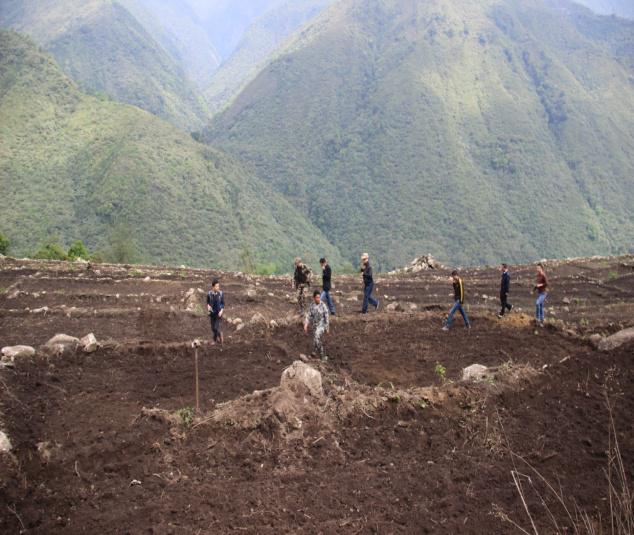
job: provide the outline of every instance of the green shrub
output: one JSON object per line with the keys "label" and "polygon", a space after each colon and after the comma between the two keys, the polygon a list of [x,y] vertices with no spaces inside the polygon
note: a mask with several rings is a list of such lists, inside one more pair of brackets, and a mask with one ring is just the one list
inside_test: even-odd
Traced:
{"label": "green shrub", "polygon": [[68,257],[63,247],[56,241],[50,241],[37,251],[32,257],[36,259],[49,260],[67,260]]}
{"label": "green shrub", "polygon": [[8,239],[4,234],[0,233],[0,254],[5,255],[7,254],[10,244],[9,240]]}
{"label": "green shrub", "polygon": [[86,260],[89,258],[90,254],[85,246],[82,241],[78,240],[71,245],[68,251],[67,257],[71,260],[77,260],[78,258]]}

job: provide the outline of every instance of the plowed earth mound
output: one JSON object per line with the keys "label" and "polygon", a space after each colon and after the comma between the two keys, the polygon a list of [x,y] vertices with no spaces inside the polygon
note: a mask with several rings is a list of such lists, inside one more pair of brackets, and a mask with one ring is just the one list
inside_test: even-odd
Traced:
{"label": "plowed earth mound", "polygon": [[[526,506],[539,533],[554,533],[553,518],[564,534],[573,522],[546,482],[550,483],[570,512],[585,511],[596,526],[610,527],[607,471],[617,439],[627,479],[634,482],[634,345],[630,343],[609,352],[597,352],[587,340],[592,333],[607,335],[634,325],[634,257],[556,262],[547,266],[553,287],[548,303],[546,328],[531,325],[533,266],[516,267],[511,297],[517,309],[503,320],[496,318],[499,273],[493,269],[466,270],[464,276],[473,328],[469,333],[458,322],[449,333],[439,330],[452,293],[445,271],[378,279],[383,308],[364,317],[357,315],[360,293],[357,277],[336,277],[339,313],[327,338],[328,363],[308,362],[323,375],[323,398],[300,394],[286,398],[278,389],[283,371],[312,347],[289,303],[290,281],[222,273],[229,320],[241,319],[244,327],[225,323],[225,345],[209,346],[209,324],[203,308],[204,291],[192,308],[182,300],[190,288],[205,290],[213,272],[149,267],[97,266],[90,270],[70,264],[0,260],[0,345],[31,344],[38,353],[0,371],[0,429],[5,430],[14,448],[0,458],[0,533],[118,533],[193,534],[238,533],[522,533],[512,522],[533,533]],[[38,348],[58,332],[80,337],[92,331],[102,345],[96,353],[46,357]],[[188,408],[194,406],[194,338],[205,339],[199,355],[201,413],[194,416]],[[492,367],[491,375],[477,383],[462,381],[462,369],[475,363]],[[397,301],[406,312],[387,312],[386,304]],[[256,311],[265,319],[250,323]]]}

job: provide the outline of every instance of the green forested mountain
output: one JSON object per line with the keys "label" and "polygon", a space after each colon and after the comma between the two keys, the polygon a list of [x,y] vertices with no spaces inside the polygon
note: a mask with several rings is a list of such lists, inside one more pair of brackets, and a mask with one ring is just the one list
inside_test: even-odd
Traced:
{"label": "green forested mountain", "polygon": [[382,268],[397,266],[422,251],[430,251],[449,262],[472,263],[619,252],[634,244],[634,73],[631,56],[634,23],[595,15],[585,8],[564,1],[500,0],[341,0],[321,14],[260,73],[206,131],[206,139],[234,154],[299,208],[351,259],[364,249],[377,254]]}
{"label": "green forested mountain", "polygon": [[579,3],[586,6],[600,14],[609,15],[615,15],[621,17],[634,18],[634,2],[631,0],[574,0]]}
{"label": "green forested mountain", "polygon": [[256,20],[269,11],[284,3],[287,0],[185,0],[196,14],[200,22],[205,28],[212,40],[222,59],[228,58],[235,49],[249,26]]}
{"label": "green forested mountain", "polygon": [[11,239],[13,254],[28,254],[52,236],[58,236],[68,244],[75,239],[83,239],[92,250],[108,251],[114,239],[125,239],[137,249],[139,260],[236,268],[242,266],[242,257],[248,252],[255,263],[275,262],[281,267],[288,266],[297,253],[315,260],[318,254],[329,254],[336,263],[340,258],[335,248],[287,202],[225,154],[196,142],[188,135],[148,113],[133,107],[85,95],[62,73],[52,58],[41,52],[27,39],[13,32],[0,31],[0,176],[1,206],[0,231]]}
{"label": "green forested mountain", "polygon": [[212,110],[218,110],[225,106],[251,78],[255,76],[269,57],[280,45],[287,38],[300,27],[312,19],[326,7],[334,2],[332,0],[291,0],[271,9],[253,23],[246,31],[236,49],[215,73],[205,93],[206,100]]}
{"label": "green forested mountain", "polygon": [[214,45],[213,40],[200,20],[192,9],[187,0],[121,0],[122,4],[128,9],[150,34],[170,55],[184,70],[188,78],[197,83],[200,88],[206,88],[211,80],[213,74],[221,63],[221,58]]}
{"label": "green forested mountain", "polygon": [[85,90],[91,93],[104,93],[117,100],[137,106],[187,129],[198,127],[206,115],[206,109],[202,99],[185,75],[184,70],[148,32],[144,26],[120,3],[112,0],[3,0],[0,4],[0,27],[8,27],[29,35],[55,56],[63,70]]}

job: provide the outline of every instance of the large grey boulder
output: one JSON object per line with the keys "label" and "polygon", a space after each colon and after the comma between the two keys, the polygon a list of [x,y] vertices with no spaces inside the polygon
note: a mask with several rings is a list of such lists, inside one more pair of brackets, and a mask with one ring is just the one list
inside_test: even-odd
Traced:
{"label": "large grey boulder", "polygon": [[624,344],[634,340],[634,327],[632,327],[618,332],[602,340],[598,345],[598,349],[602,351],[609,351],[617,348]]}
{"label": "large grey boulder", "polygon": [[298,360],[283,371],[280,383],[280,387],[296,393],[302,394],[306,391],[315,397],[323,397],[323,392],[322,377],[320,372],[307,364]]}

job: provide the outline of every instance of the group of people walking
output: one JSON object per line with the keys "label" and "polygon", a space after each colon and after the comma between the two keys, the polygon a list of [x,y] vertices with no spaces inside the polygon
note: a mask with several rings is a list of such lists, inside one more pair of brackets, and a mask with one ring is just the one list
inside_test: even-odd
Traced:
{"label": "group of people walking", "polygon": [[[306,309],[306,292],[311,288],[313,271],[299,258],[295,258],[292,285],[296,293],[300,316],[304,318],[303,327],[307,334],[312,327],[313,339],[313,354],[326,362],[327,358],[323,341],[330,328],[330,316],[336,316],[336,305],[331,295],[332,285],[332,270],[326,258],[321,258],[322,281],[321,290],[315,289],[312,294],[312,301]],[[207,295],[207,306],[210,318],[213,337],[213,343],[223,343],[223,336],[221,330],[221,322],[225,307],[224,295],[218,279],[213,279],[211,289]],[[471,329],[471,323],[464,306],[465,300],[465,292],[464,283],[458,272],[454,270],[451,275],[454,294],[454,303],[442,328],[446,332],[452,327],[455,314],[459,312],[467,329]],[[360,314],[367,314],[371,305],[377,311],[380,307],[380,300],[373,298],[374,286],[373,272],[368,253],[361,255],[361,265],[360,272],[363,280],[364,296]],[[548,295],[548,282],[544,267],[540,262],[536,269],[536,283],[533,290],[537,292],[535,319],[540,326],[544,321],[544,305]],[[513,305],[509,302],[511,279],[508,264],[501,264],[500,300],[501,309],[497,316],[501,318],[513,309]]]}

